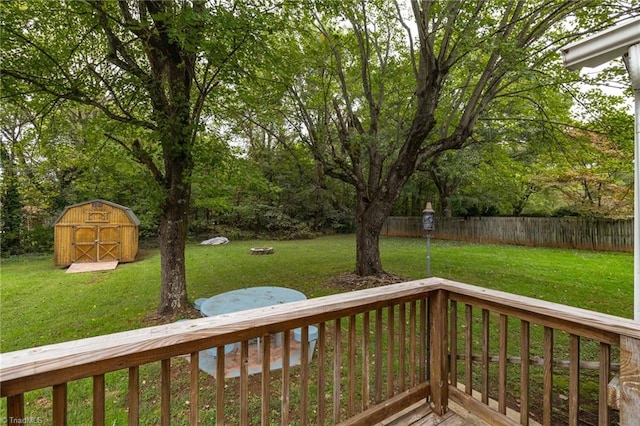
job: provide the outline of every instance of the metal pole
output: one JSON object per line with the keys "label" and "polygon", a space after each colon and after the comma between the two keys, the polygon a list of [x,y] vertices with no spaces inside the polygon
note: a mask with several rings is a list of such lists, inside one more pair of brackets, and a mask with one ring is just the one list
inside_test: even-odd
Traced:
{"label": "metal pole", "polygon": [[426,266],[426,276],[428,279],[431,275],[430,266],[430,242],[431,236],[429,232],[428,231],[426,237],[427,247]]}
{"label": "metal pole", "polygon": [[635,97],[635,127],[634,150],[634,320],[640,321],[640,218],[640,133],[640,44],[636,44],[629,47],[627,65]]}

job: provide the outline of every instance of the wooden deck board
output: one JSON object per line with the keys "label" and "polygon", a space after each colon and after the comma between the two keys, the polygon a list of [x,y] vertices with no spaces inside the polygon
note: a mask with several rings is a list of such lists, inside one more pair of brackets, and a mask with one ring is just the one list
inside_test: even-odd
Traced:
{"label": "wooden deck board", "polygon": [[449,400],[449,410],[443,416],[439,416],[430,409],[426,401],[421,401],[415,404],[379,423],[375,426],[466,426],[470,425],[475,426],[490,426],[489,424],[478,418],[472,415],[461,406]]}

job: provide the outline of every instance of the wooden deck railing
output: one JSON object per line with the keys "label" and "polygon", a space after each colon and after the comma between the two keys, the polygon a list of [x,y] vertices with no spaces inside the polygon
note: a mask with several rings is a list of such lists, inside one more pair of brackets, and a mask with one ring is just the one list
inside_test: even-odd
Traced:
{"label": "wooden deck railing", "polygon": [[[0,396],[6,399],[6,419],[9,424],[39,423],[48,424],[106,423],[157,424],[372,424],[426,397],[435,413],[444,413],[452,401],[493,424],[528,424],[532,415],[545,424],[575,424],[590,412],[585,395],[591,381],[595,381],[598,424],[612,424],[618,417],[621,425],[633,425],[640,408],[640,330],[636,322],[434,278],[412,282],[352,292],[215,317],[198,319],[25,350],[0,354]],[[226,344],[240,342],[240,377],[217,380],[199,370],[201,351],[215,347],[221,355]],[[317,340],[312,361],[298,366],[288,365],[292,329],[301,329],[301,358],[307,360],[309,328],[317,326]],[[619,411],[607,407],[607,385],[613,376],[612,361],[618,360],[620,388]],[[261,373],[249,374],[249,346],[260,337]],[[283,367],[270,372],[268,362],[270,351],[282,351]],[[592,345],[597,347],[599,370],[582,371],[596,363],[582,354],[593,354]],[[274,345],[271,336],[283,332],[282,346]],[[225,356],[216,359],[217,371],[224,371]],[[516,421],[506,415],[510,409],[522,414]]]}
{"label": "wooden deck railing", "polygon": [[[433,311],[446,311],[449,319],[449,353],[450,357],[448,398],[491,424],[518,424],[527,425],[535,419],[544,425],[561,424],[636,425],[640,409],[640,324],[634,321],[548,302],[470,286],[444,280],[439,280],[448,295],[445,302]],[[516,411],[516,416],[507,416],[507,410]],[[609,385],[612,381],[620,386]]]}

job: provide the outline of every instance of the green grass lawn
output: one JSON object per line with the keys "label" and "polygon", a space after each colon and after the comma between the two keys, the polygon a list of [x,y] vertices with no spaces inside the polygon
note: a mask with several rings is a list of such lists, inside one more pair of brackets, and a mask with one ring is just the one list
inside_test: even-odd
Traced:
{"label": "green grass lawn", "polygon": [[[92,273],[66,274],[64,269],[54,267],[52,256],[14,258],[2,261],[0,309],[1,352],[5,352],[91,336],[144,327],[157,309],[160,295],[160,258],[157,250],[144,250],[137,262],[120,265],[116,270]],[[431,275],[625,317],[632,317],[633,254],[607,253],[432,241]],[[337,276],[352,272],[355,265],[355,241],[352,234],[299,241],[241,241],[222,246],[189,245],[186,254],[189,301],[242,287],[276,285],[298,289],[311,298],[346,291],[328,283]],[[398,238],[382,238],[381,243],[382,262],[387,271],[411,279],[425,278],[426,246],[424,239]],[[142,367],[142,398],[141,424],[156,424],[158,417],[159,364],[153,363]],[[107,374],[108,415],[114,424],[126,424],[126,370]],[[91,392],[90,378],[69,383],[69,424],[89,424],[91,420],[90,404],[84,403]],[[177,381],[172,386],[172,424],[187,424],[188,407],[184,403],[188,367],[184,360],[174,360]],[[50,419],[51,388],[28,393],[25,399],[28,412],[42,419]],[[229,404],[228,421],[234,423],[238,381],[230,380],[227,396]],[[202,395],[211,395],[215,388],[215,381],[204,373],[200,378]],[[248,255],[251,247],[273,246],[276,254],[261,256]],[[202,422],[213,423],[215,412],[207,403],[201,409]],[[259,395],[252,394],[252,413],[259,413]],[[0,402],[0,418],[6,415],[5,400]],[[290,394],[292,402],[300,395],[297,389]],[[585,342],[585,357],[590,359],[591,355]],[[279,387],[275,376],[274,390]],[[557,384],[565,376],[559,374]]]}
{"label": "green grass lawn", "polygon": [[[157,249],[142,252],[140,261],[121,265],[114,271],[73,274],[66,274],[64,269],[54,267],[51,256],[13,258],[2,262],[0,309],[1,331],[1,351],[5,352],[52,343],[143,327],[146,320],[157,308],[160,295],[160,259]],[[625,317],[632,317],[633,283],[633,255],[626,253],[611,253],[459,243],[433,240],[431,252],[431,275]],[[186,254],[188,292],[190,301],[233,289],[252,286],[275,285],[299,289],[310,298],[345,291],[327,284],[332,277],[354,271],[355,261],[355,241],[352,235],[296,241],[241,241],[222,246],[202,246],[195,244],[188,246]],[[425,277],[426,249],[425,240],[408,238],[382,238],[381,243],[382,265],[389,272],[416,279]],[[276,254],[259,256],[248,255],[251,247],[274,246]]]}

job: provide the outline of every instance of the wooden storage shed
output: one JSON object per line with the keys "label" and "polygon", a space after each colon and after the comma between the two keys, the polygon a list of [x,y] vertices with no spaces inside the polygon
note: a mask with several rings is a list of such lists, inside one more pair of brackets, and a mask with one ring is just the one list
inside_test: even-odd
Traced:
{"label": "wooden storage shed", "polygon": [[97,199],[66,207],[54,224],[54,261],[56,266],[68,266],[75,262],[105,262],[109,261],[128,262],[134,261],[138,251],[138,237],[139,221],[131,209],[105,200]]}

